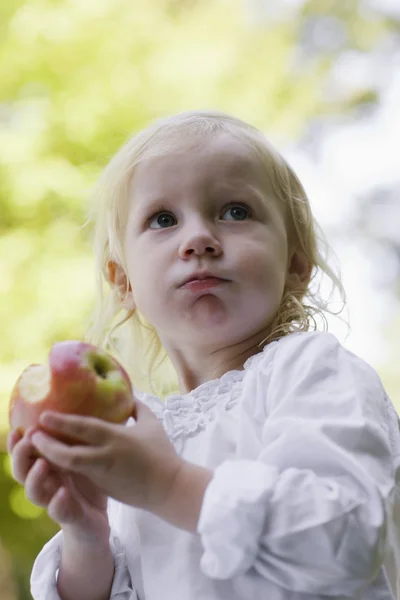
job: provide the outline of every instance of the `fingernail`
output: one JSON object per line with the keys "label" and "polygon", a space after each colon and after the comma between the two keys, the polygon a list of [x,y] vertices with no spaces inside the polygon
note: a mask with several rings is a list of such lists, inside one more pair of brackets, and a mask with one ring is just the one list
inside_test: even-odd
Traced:
{"label": "fingernail", "polygon": [[40,418],[40,422],[44,425],[50,425],[54,422],[54,418],[52,414],[48,412],[45,412],[41,414]]}
{"label": "fingernail", "polygon": [[37,432],[33,432],[32,436],[31,437],[31,441],[33,445],[37,445],[40,444],[41,440],[43,439],[43,435],[41,433]]}

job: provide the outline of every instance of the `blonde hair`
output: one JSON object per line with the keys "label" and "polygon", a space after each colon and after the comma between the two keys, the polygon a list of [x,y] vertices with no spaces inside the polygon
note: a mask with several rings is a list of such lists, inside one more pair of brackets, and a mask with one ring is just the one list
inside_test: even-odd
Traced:
{"label": "blonde hair", "polygon": [[[316,330],[318,326],[315,317],[321,317],[324,331],[328,328],[325,312],[338,315],[346,304],[346,296],[340,277],[328,263],[328,254],[333,253],[321,229],[313,217],[306,192],[293,170],[259,130],[239,119],[217,111],[190,111],[158,120],[128,141],[115,155],[104,170],[95,189],[94,200],[88,222],[94,221],[94,245],[97,295],[94,309],[85,336],[87,340],[104,348],[118,358],[128,371],[135,386],[163,397],[168,393],[179,391],[176,376],[156,331],[137,310],[129,311],[123,308],[120,290],[110,283],[107,266],[110,261],[115,261],[127,272],[123,250],[124,229],[128,207],[130,182],[138,163],[151,157],[163,155],[178,148],[183,149],[196,140],[220,133],[230,134],[249,146],[263,161],[274,193],[285,209],[289,239],[306,255],[309,265],[309,278],[296,289],[285,289],[278,312],[271,326],[269,336],[259,344],[260,348],[269,343],[293,332]],[[333,312],[320,294],[320,284],[315,290],[311,289],[318,273],[326,275],[332,283],[332,292],[337,288],[344,306],[337,312]],[[156,370],[164,368],[162,380],[155,378]]]}

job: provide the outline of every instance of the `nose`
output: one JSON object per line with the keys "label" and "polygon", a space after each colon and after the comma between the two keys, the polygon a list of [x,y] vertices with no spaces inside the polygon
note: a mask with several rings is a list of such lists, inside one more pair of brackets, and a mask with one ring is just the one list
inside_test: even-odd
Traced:
{"label": "nose", "polygon": [[195,228],[192,226],[183,239],[180,244],[179,251],[179,256],[182,258],[186,258],[194,254],[199,256],[205,254],[209,254],[215,256],[219,256],[222,252],[222,247],[219,241],[208,227],[203,224],[199,224]]}

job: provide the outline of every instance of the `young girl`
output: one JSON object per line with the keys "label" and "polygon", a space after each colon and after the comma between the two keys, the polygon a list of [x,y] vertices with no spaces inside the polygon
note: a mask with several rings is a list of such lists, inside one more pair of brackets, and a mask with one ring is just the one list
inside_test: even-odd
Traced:
{"label": "young girl", "polygon": [[[400,438],[398,417],[376,373],[366,362],[344,348],[331,333],[317,330],[313,314],[323,316],[328,307],[311,288],[317,272],[326,273],[342,293],[342,285],[322,256],[307,196],[293,171],[259,131],[241,121],[221,113],[191,112],[163,119],[129,141],[106,167],[96,200],[97,221],[95,243],[99,276],[99,306],[89,340],[111,347],[111,335],[100,337],[115,316],[122,311],[121,330],[125,329],[125,347],[115,341],[135,384],[136,410],[126,426],[112,425],[96,419],[46,413],[41,420],[49,432],[66,432],[83,442],[70,448],[42,432],[30,430],[21,440],[15,430],[8,436],[14,475],[32,502],[45,508],[62,529],[45,546],[33,565],[31,587],[34,600],[221,600],[392,599],[399,595],[400,551]],[[146,364],[145,335],[153,351],[149,367],[151,380],[155,361],[167,355],[179,380],[178,389],[163,400],[136,387],[141,364]],[[108,304],[103,296],[102,275],[112,290]]]}

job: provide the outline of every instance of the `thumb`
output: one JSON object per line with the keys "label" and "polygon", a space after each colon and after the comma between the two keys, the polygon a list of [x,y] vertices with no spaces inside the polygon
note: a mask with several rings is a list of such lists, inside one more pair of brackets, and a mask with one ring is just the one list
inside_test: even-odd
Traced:
{"label": "thumb", "polygon": [[65,482],[59,488],[50,501],[47,508],[47,512],[50,518],[62,526],[73,525],[82,517],[82,508],[76,498],[70,487]]}

